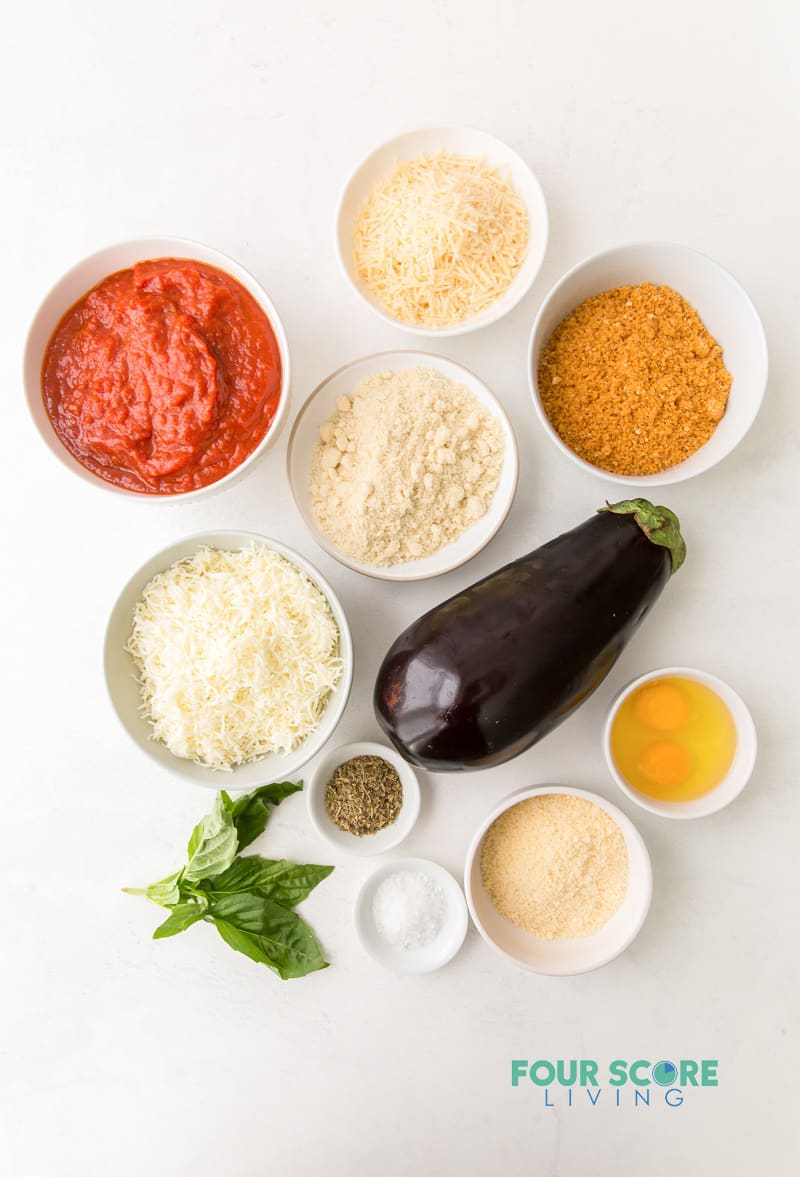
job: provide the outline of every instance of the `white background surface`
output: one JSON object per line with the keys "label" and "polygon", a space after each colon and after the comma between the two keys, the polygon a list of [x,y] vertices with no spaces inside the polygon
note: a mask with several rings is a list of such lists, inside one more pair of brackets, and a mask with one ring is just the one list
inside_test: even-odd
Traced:
{"label": "white background surface", "polygon": [[[0,1171],[10,1177],[243,1177],[276,1173],[480,1175],[501,1170],[568,1177],[672,1173],[785,1174],[796,1172],[797,890],[797,362],[796,78],[788,3],[547,4],[407,1],[397,5],[191,1],[178,3],[20,5],[6,15],[2,97],[4,271],[0,361],[4,402],[4,802]],[[662,495],[684,521],[690,558],[608,680],[573,719],[533,750],[496,773],[425,781],[422,819],[402,852],[432,857],[459,874],[470,835],[493,801],[520,784],[553,781],[593,788],[617,800],[644,832],[655,865],[655,904],[641,937],[625,956],[595,975],[549,980],[514,970],[471,934],[454,964],[429,978],[394,979],[363,955],[352,932],[352,901],[370,863],[344,858],[305,909],[330,955],[330,970],[287,984],[229,950],[205,924],[167,943],[149,939],[159,911],[118,889],[158,879],[180,861],[186,837],[211,798],[163,774],[126,741],[104,697],[99,651],[107,611],[127,575],[156,549],[198,528],[254,528],[297,546],[330,577],[350,615],[357,647],[357,677],[340,740],[374,736],[369,688],[388,641],[422,609],[589,515],[609,490],[555,454],[535,421],[526,390],[525,345],[535,309],[552,282],[588,252],[638,237],[679,240],[714,255],[744,283],[763,315],[771,349],[771,381],[763,413],[739,452],[711,473]],[[538,172],[550,205],[552,242],[537,286],[508,320],[443,349],[477,370],[504,400],[518,434],[522,463],[519,497],[501,534],[469,567],[424,586],[377,585],[336,565],[304,535],[285,484],[283,443],[238,487],[198,505],[121,502],[70,477],[40,445],[22,407],[19,360],[26,326],[47,286],[78,257],[119,238],[165,232],[208,241],[252,268],[275,298],[291,338],[295,407],[327,372],[362,353],[416,343],[373,317],[346,288],[333,260],[332,218],[338,190],[353,164],[378,141],[409,126],[451,120],[480,125],[515,146]],[[693,662],[726,678],[750,701],[764,745],[753,784],[732,808],[700,823],[670,823],[639,811],[618,796],[600,758],[600,724],[610,697],[627,678],[656,665]],[[720,1088],[688,1094],[684,1107],[544,1109],[537,1089],[509,1086],[511,1057],[719,1058]],[[282,806],[259,849],[268,854],[332,862],[297,797]]]}

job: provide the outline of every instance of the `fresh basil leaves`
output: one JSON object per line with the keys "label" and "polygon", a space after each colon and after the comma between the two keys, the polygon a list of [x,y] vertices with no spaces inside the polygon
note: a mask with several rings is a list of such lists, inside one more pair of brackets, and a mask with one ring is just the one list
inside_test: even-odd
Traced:
{"label": "fresh basil leaves", "polygon": [[333,867],[308,864],[297,864],[284,860],[270,860],[255,856],[237,857],[226,871],[215,877],[209,885],[209,894],[216,900],[244,891],[248,891],[276,901],[287,907],[293,907],[306,898],[312,889],[332,872]]}
{"label": "fresh basil leaves", "polygon": [[273,970],[283,979],[297,978],[328,966],[313,932],[293,909],[332,871],[334,867],[266,859],[255,855],[240,857],[238,852],[253,842],[266,828],[272,807],[302,788],[302,783],[280,782],[261,787],[233,801],[224,791],[217,794],[212,811],[197,824],[188,842],[187,863],[181,870],[142,890],[127,889],[129,893],[141,894],[169,910],[169,916],[154,932],[155,940],[178,934],[200,921],[212,922],[227,945]]}
{"label": "fresh basil leaves", "polygon": [[243,892],[224,897],[211,908],[211,915],[220,935],[229,945],[252,959],[273,969],[284,979],[297,978],[327,966],[317,942],[311,930],[295,912],[270,899],[250,893]]}
{"label": "fresh basil leaves", "polygon": [[284,799],[302,789],[302,782],[277,782],[263,786],[231,803],[231,815],[237,834],[239,852],[250,844],[264,831],[270,816],[270,807],[279,805]]}
{"label": "fresh basil leaves", "polygon": [[185,931],[194,923],[204,918],[207,908],[201,902],[181,902],[174,905],[167,920],[157,928],[153,934],[154,939],[165,938]]}
{"label": "fresh basil leaves", "polygon": [[187,849],[188,862],[183,871],[183,879],[189,882],[198,882],[222,872],[230,866],[237,852],[237,834],[232,815],[230,798],[223,791],[216,795],[212,812],[204,817],[193,830]]}

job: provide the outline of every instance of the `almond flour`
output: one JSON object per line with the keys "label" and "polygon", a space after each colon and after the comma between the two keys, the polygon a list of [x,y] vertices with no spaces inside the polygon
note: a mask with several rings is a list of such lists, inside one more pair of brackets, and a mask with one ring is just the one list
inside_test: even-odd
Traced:
{"label": "almond flour", "polygon": [[547,794],[525,799],[504,812],[487,831],[481,855],[482,882],[498,912],[519,927],[536,936],[546,939],[587,937],[600,930],[620,907],[628,885],[628,858],[624,838],[618,826],[602,808],[584,799],[564,794]]}
{"label": "almond flour", "polygon": [[322,532],[347,556],[373,568],[421,559],[451,542],[485,514],[498,483],[503,460],[504,440],[499,421],[465,388],[434,369],[420,367],[374,375],[361,382],[352,397],[339,397],[336,414],[322,426],[312,459],[310,486],[313,513]]}

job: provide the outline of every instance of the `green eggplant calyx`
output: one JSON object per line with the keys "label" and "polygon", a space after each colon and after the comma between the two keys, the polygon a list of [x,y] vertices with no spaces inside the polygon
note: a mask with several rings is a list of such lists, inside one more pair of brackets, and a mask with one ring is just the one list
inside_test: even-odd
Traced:
{"label": "green eggplant calyx", "polygon": [[623,515],[631,515],[651,543],[668,548],[671,555],[673,575],[681,566],[686,558],[686,545],[680,530],[680,523],[676,514],[664,506],[654,506],[650,501],[643,498],[629,499],[613,504],[607,503],[605,507],[598,510]]}

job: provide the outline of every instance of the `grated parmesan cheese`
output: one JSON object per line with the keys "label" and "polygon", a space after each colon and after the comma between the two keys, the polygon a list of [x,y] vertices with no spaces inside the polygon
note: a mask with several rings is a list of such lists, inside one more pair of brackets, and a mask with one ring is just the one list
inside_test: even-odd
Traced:
{"label": "grated parmesan cheese", "polygon": [[603,927],[623,903],[628,883],[628,857],[624,837],[618,825],[602,808],[586,799],[564,794],[545,794],[522,800],[502,813],[488,829],[482,848],[481,867],[483,884],[498,912],[520,928],[543,939],[588,937]]}
{"label": "grated parmesan cheese", "polygon": [[153,727],[153,735],[175,755],[215,769],[229,770],[272,753],[288,754],[314,730],[342,670],[339,654],[339,633],[327,599],[302,571],[275,551],[255,545],[243,551],[224,551],[206,547],[152,578],[135,608],[132,632],[126,647],[137,665],[143,701],[142,711]]}
{"label": "grated parmesan cheese", "polygon": [[373,296],[392,314],[404,321],[434,327],[448,326],[479,314],[508,288],[527,255],[529,234],[527,209],[523,201],[498,172],[480,160],[442,152],[399,163],[390,177],[374,190],[358,217],[353,242],[356,272]]}

